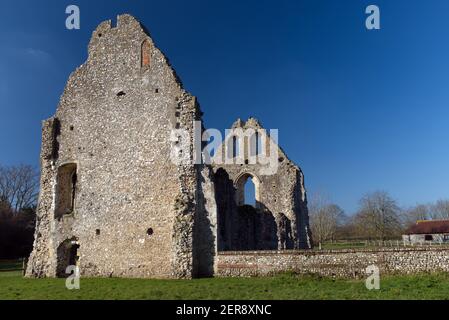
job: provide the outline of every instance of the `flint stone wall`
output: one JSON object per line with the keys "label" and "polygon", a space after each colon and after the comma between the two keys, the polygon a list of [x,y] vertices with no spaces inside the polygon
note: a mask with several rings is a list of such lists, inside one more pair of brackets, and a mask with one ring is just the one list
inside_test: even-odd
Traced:
{"label": "flint stone wall", "polygon": [[[197,99],[184,89],[181,82],[165,56],[156,46],[146,29],[132,15],[118,15],[116,24],[109,20],[100,24],[93,33],[89,43],[87,61],[70,75],[54,116],[43,122],[41,154],[41,180],[34,246],[26,271],[26,277],[47,277],[64,276],[68,265],[78,265],[82,276],[97,277],[186,278],[215,275],[216,266],[216,251],[220,249],[220,232],[216,232],[223,220],[229,224],[226,208],[235,209],[235,186],[243,200],[243,178],[262,175],[260,166],[239,165],[225,166],[238,186],[232,185],[229,192],[223,195],[215,175],[215,166],[193,164],[194,121],[201,121],[202,113]],[[279,158],[274,159],[274,163],[279,163],[279,173],[270,177],[261,177],[258,204],[261,214],[269,213],[275,222],[274,248],[311,248],[306,195],[303,173],[279,148]],[[238,121],[235,125],[239,127],[261,127],[254,118],[245,123]],[[243,241],[233,233],[236,242]],[[224,248],[237,251],[243,248]],[[261,246],[265,250],[273,247]]]}
{"label": "flint stone wall", "polygon": [[[251,163],[250,155],[254,155],[257,148],[254,143],[252,152],[250,139],[240,137],[235,146],[235,154],[232,145],[235,135],[231,133],[225,137],[225,142],[218,148],[217,153],[223,160],[231,153],[232,163],[214,164],[214,174],[216,189],[216,199],[219,230],[217,240],[218,251],[260,250],[310,249],[312,247],[307,204],[307,198],[303,172],[294,162],[290,160],[284,151],[268,137],[263,148],[266,152],[266,156],[270,161],[265,165],[262,161]],[[257,132],[261,135],[261,130],[265,130],[256,118],[250,118],[246,121],[238,120],[232,125],[232,129],[236,130]],[[253,181],[255,189],[255,211],[244,207],[244,185],[250,177]],[[263,139],[259,141],[263,146]]]}
{"label": "flint stone wall", "polygon": [[217,258],[217,276],[223,277],[236,276],[263,276],[290,271],[302,274],[316,274],[324,276],[351,278],[366,278],[366,268],[371,265],[376,265],[379,269],[381,274],[410,274],[426,272],[449,272],[449,247],[439,247],[437,248],[388,248],[373,250],[369,249],[363,250],[350,250],[310,251],[275,251],[221,252]]}
{"label": "flint stone wall", "polygon": [[[168,278],[189,278],[214,261],[193,261],[193,229],[195,214],[204,215],[199,207],[195,210],[196,202],[209,200],[209,207],[213,207],[214,199],[198,191],[199,169],[188,163],[177,165],[171,161],[172,144],[171,135],[173,129],[178,128],[193,132],[193,120],[201,119],[201,111],[195,98],[184,90],[174,70],[140,23],[130,15],[119,15],[115,26],[109,21],[102,22],[92,34],[87,61],[71,74],[54,117],[44,122],[41,157],[42,176],[34,248],[25,274],[30,277],[54,277],[58,268],[65,269],[65,265],[59,265],[59,251],[65,243],[76,242],[79,247],[77,260],[83,276],[114,276]],[[58,170],[69,163],[76,168],[77,180],[74,203],[71,214],[54,215],[59,186],[63,181],[57,177]],[[192,158],[191,150],[183,155]],[[212,249],[202,247],[203,252]]]}

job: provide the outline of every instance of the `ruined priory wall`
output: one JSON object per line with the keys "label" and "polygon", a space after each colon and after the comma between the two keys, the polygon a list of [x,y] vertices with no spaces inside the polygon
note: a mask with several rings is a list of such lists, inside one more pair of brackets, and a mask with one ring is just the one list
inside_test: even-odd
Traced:
{"label": "ruined priory wall", "polygon": [[[267,170],[268,166],[259,162],[251,163],[248,158],[250,148],[249,139],[245,139],[240,148],[244,155],[243,163],[214,165],[214,173],[223,168],[234,184],[235,192],[240,188],[239,183],[248,175],[255,177],[256,191],[256,206],[261,214],[273,215],[277,227],[278,243],[273,244],[267,243],[266,249],[309,249],[311,246],[306,192],[303,173],[287,156],[281,148],[275,144],[277,153],[269,153],[271,165],[276,170]],[[245,123],[239,120],[234,124],[233,128],[251,129],[255,130],[262,129],[257,120],[251,118]],[[224,160],[229,144],[225,143],[220,146],[217,152]],[[288,232],[292,241],[286,241],[286,230],[282,230],[285,223],[285,216],[289,221]],[[219,197],[229,197],[223,192],[217,194],[217,202],[221,202]],[[266,142],[266,150],[270,150],[270,137]],[[239,194],[234,193],[234,201],[238,203]]]}
{"label": "ruined priory wall", "polygon": [[54,144],[55,128],[54,118],[42,122],[42,140],[40,157],[41,161],[40,191],[36,213],[36,228],[35,230],[33,250],[29,259],[25,273],[28,276],[43,277],[47,275],[54,274],[54,265],[51,258],[54,256],[53,249],[52,235],[51,233],[54,228],[54,221],[51,214],[53,206],[54,180],[56,173],[53,159],[55,146]]}
{"label": "ruined priory wall", "polygon": [[[67,239],[76,238],[79,244],[79,263],[82,276],[168,277],[191,277],[191,241],[182,250],[187,253],[183,262],[178,261],[179,255],[175,254],[179,249],[174,232],[176,217],[180,212],[192,214],[192,206],[186,203],[182,209],[175,205],[183,193],[189,195],[188,202],[193,200],[196,181],[193,166],[186,165],[181,167],[170,160],[171,145],[170,136],[171,130],[186,125],[180,119],[184,117],[189,122],[197,110],[195,99],[185,92],[163,54],[157,48],[138,22],[129,15],[118,16],[117,26],[112,28],[110,20],[102,23],[93,33],[89,48],[89,59],[71,75],[63,94],[55,117],[59,121],[60,129],[55,137],[56,151],[52,160],[54,169],[68,163],[76,163],[78,177],[74,212],[59,219],[54,219],[54,206],[49,206],[50,199],[54,198],[49,183],[45,180],[42,188],[38,216],[42,217],[38,223],[37,243],[46,243],[35,248],[30,261],[29,275],[41,275],[37,271],[42,264],[54,266],[45,269],[44,276],[55,276],[56,252],[59,245]],[[43,178],[56,181],[55,170],[43,170]],[[37,259],[39,247],[45,248],[46,254]],[[148,49],[146,55],[141,54],[144,44]],[[43,169],[49,166],[44,162]]]}
{"label": "ruined priory wall", "polygon": [[409,274],[425,272],[449,272],[449,246],[440,248],[394,248],[375,250],[339,250],[319,252],[307,251],[239,252],[227,252],[218,254],[218,276],[257,276],[270,275],[282,272],[291,271],[303,274],[318,274],[324,276],[355,278],[367,277],[366,268],[371,265],[376,265],[379,269],[381,274]]}

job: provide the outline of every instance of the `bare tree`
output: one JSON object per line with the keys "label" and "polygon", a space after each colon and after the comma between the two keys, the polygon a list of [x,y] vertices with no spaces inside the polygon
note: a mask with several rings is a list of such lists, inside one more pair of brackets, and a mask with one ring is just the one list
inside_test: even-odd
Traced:
{"label": "bare tree", "polygon": [[402,218],[404,227],[408,227],[416,223],[417,221],[422,220],[427,220],[431,218],[430,211],[430,207],[432,206],[425,204],[418,204],[415,206],[407,209],[403,211]]}
{"label": "bare tree", "polygon": [[438,219],[449,219],[449,200],[440,200],[430,206],[430,217],[435,220]]}
{"label": "bare tree", "polygon": [[33,246],[35,223],[35,207],[37,198],[38,186],[38,172],[31,166],[20,165],[8,167],[0,166],[0,259],[13,259],[30,255]]}
{"label": "bare tree", "polygon": [[344,215],[343,210],[337,205],[333,204],[325,197],[321,195],[317,194],[312,198],[309,211],[310,217],[310,223],[313,237],[315,242],[319,244],[320,249],[323,242],[334,238],[338,227],[340,222]]}
{"label": "bare tree", "polygon": [[27,165],[20,165],[18,166],[14,166],[8,167],[0,166],[0,200],[4,203],[8,203],[14,211],[18,211],[22,209],[34,207],[36,204],[38,192],[39,181],[38,179],[39,175],[37,171],[34,167]]}
{"label": "bare tree", "polygon": [[365,195],[360,201],[360,208],[355,218],[355,220],[360,230],[369,238],[373,237],[383,241],[384,240],[389,237],[396,236],[401,229],[400,218],[399,216],[400,210],[395,201],[386,191],[378,191]]}

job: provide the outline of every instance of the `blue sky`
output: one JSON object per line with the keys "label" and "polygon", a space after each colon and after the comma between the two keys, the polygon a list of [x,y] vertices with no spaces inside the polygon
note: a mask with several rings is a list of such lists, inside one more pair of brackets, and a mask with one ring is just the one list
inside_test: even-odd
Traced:
{"label": "blue sky", "polygon": [[[199,98],[207,127],[226,129],[237,118],[257,117],[265,127],[279,129],[279,141],[284,150],[305,172],[307,191],[326,193],[350,214],[357,209],[358,200],[364,193],[380,189],[388,191],[402,207],[449,197],[449,0],[382,1],[378,0],[238,1],[221,0],[161,1],[136,0],[130,1],[43,1],[1,0],[0,8],[0,164],[7,165],[22,163],[39,165],[40,122],[53,114],[69,74],[86,59],[88,40],[96,25],[121,13],[132,13],[145,24],[159,47],[169,58],[187,89]],[[379,5],[381,12],[381,31],[368,31],[365,27],[365,8],[371,4]],[[81,29],[69,31],[65,27],[65,7],[76,3],[81,9]]]}

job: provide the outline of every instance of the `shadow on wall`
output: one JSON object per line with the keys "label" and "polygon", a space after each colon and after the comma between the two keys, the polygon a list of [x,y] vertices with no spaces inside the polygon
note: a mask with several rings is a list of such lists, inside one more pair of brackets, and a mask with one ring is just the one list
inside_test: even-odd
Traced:
{"label": "shadow on wall", "polygon": [[[235,183],[229,176],[225,169],[219,168],[214,177],[216,193],[218,230],[217,238],[218,244],[218,251],[235,251],[264,250],[293,249],[294,245],[291,222],[284,214],[280,213],[275,216],[260,200],[261,198],[259,185],[260,183],[259,179],[248,173],[240,176]],[[245,185],[248,179],[252,179],[255,186],[255,206],[245,204]]]}
{"label": "shadow on wall", "polygon": [[195,277],[212,277],[214,274],[215,239],[215,235],[212,230],[211,216],[207,213],[211,212],[206,208],[207,198],[212,190],[204,190],[207,182],[201,173],[198,177],[198,184],[199,188],[197,198],[195,218],[196,222],[193,228],[193,275]]}

